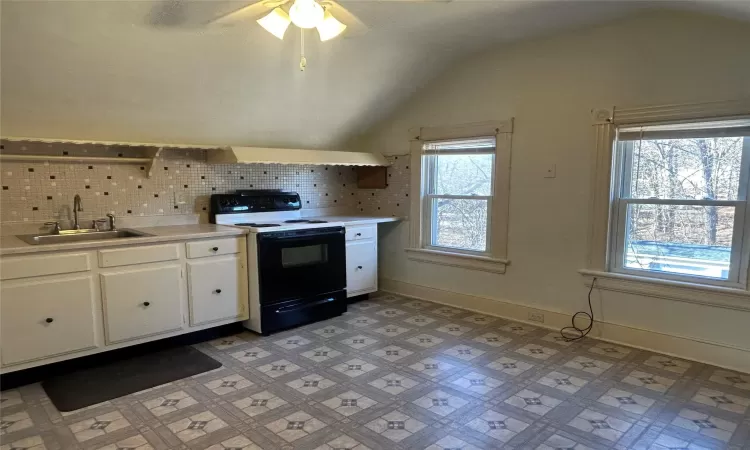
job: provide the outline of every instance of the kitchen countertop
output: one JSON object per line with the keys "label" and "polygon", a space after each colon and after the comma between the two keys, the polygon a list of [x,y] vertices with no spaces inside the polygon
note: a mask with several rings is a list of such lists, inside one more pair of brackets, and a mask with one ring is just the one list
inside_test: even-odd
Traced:
{"label": "kitchen countertop", "polygon": [[[45,252],[86,250],[113,247],[161,243],[188,240],[221,237],[241,236],[249,233],[244,228],[210,224],[186,224],[184,225],[175,225],[148,227],[130,227],[121,229],[130,229],[152,235],[148,236],[105,240],[85,241],[56,244],[46,244],[34,245],[23,242],[14,235],[8,235],[0,236],[0,256],[41,253]],[[326,216],[304,217],[308,219],[317,219],[340,223],[347,225],[362,225],[401,221],[401,217],[355,216],[342,216],[324,215]]]}
{"label": "kitchen countertop", "polygon": [[247,234],[247,230],[241,228],[209,224],[189,224],[187,225],[177,225],[150,227],[128,228],[122,229],[131,229],[152,235],[148,236],[105,240],[70,242],[72,243],[34,245],[25,243],[13,235],[0,236],[0,256],[58,251],[93,249],[122,246],[162,243],[187,240],[222,237],[241,236]]}

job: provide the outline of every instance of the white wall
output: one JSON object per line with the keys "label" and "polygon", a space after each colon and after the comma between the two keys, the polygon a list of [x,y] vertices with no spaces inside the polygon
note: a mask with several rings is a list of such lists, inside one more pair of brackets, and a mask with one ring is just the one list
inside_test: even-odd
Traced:
{"label": "white wall", "polygon": [[[407,130],[411,127],[447,125],[515,117],[512,164],[509,251],[510,266],[504,276],[407,260],[403,251],[408,242],[408,222],[385,234],[382,241],[381,272],[382,278],[569,314],[585,307],[587,289],[577,271],[584,267],[588,224],[590,156],[595,141],[589,110],[599,107],[652,105],[728,99],[750,95],[750,24],[704,16],[664,12],[655,12],[605,25],[505,47],[489,53],[478,55],[452,67],[362,140],[372,152],[407,154],[409,146]],[[606,322],[750,351],[750,313],[614,292],[602,292],[594,295],[596,317]],[[750,371],[750,353],[735,353],[747,356],[747,362],[712,361]],[[549,164],[557,164],[557,179],[543,179],[544,167]],[[687,347],[673,351],[687,357],[695,357]],[[693,345],[688,340],[678,345]]]}

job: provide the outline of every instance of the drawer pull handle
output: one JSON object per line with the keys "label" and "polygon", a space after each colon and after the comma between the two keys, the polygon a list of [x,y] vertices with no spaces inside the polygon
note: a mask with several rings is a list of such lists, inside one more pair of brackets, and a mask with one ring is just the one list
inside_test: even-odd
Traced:
{"label": "drawer pull handle", "polygon": [[46,318],[45,321],[47,323],[51,323],[55,320],[52,318]]}
{"label": "drawer pull handle", "polygon": [[362,270],[363,268],[363,266],[357,266],[358,271],[359,270]]}
{"label": "drawer pull handle", "polygon": [[216,294],[220,294],[222,291],[221,289],[217,289],[214,291]]}
{"label": "drawer pull handle", "polygon": [[357,233],[354,235],[358,237],[361,236],[363,235],[360,233]]}
{"label": "drawer pull handle", "polygon": [[150,306],[150,302],[145,302],[142,304],[146,307]]}
{"label": "drawer pull handle", "polygon": [[215,252],[216,252],[220,249],[217,247],[212,247],[212,248],[211,250]]}

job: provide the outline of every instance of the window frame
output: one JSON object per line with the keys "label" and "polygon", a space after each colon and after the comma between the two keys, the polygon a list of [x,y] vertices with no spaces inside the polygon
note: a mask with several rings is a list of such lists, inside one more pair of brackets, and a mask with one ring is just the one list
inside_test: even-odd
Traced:
{"label": "window frame", "polygon": [[[411,138],[411,186],[410,241],[406,253],[410,260],[503,274],[509,262],[507,258],[507,246],[510,176],[510,166],[513,119],[475,123],[444,127],[422,127],[409,130]],[[428,197],[457,197],[455,196],[430,194],[427,188],[429,180],[425,174],[429,168],[423,166],[423,145],[429,142],[495,137],[494,160],[492,178],[492,196],[456,196],[475,200],[488,199],[486,252],[432,245],[432,200]]]}
{"label": "window frame", "polygon": [[[466,155],[479,154],[492,154],[493,160],[491,178],[492,194],[485,196],[438,194],[434,193],[436,186],[435,180],[437,173],[436,158],[426,158],[432,155],[426,153],[422,149],[422,167],[423,191],[422,198],[423,204],[422,233],[422,248],[436,251],[488,257],[492,255],[492,206],[495,193],[496,176],[497,144],[496,136],[478,136],[468,139],[494,138],[495,146],[492,151],[478,152],[466,152]],[[484,200],[487,204],[487,212],[485,244],[485,251],[472,250],[467,248],[440,246],[435,244],[436,212],[435,199],[451,199]],[[449,142],[453,139],[438,140],[422,141],[422,146],[430,143]],[[438,151],[434,156],[440,156]],[[423,164],[426,159],[429,164]]]}
{"label": "window frame", "polygon": [[594,133],[594,144],[591,148],[591,160],[589,206],[589,225],[585,265],[579,272],[588,288],[595,282],[598,289],[655,297],[732,309],[750,310],[750,209],[750,199],[746,199],[743,240],[741,256],[740,279],[745,281],[744,285],[740,282],[736,286],[710,284],[699,278],[691,278],[689,282],[670,278],[614,272],[611,268],[613,253],[611,246],[612,221],[614,213],[613,195],[617,172],[614,147],[618,127],[647,126],[653,124],[692,122],[706,122],[722,120],[747,119],[750,115],[750,96],[731,100],[699,103],[659,105],[627,108],[595,108],[590,111]]}
{"label": "window frame", "polygon": [[[747,225],[748,195],[750,191],[750,137],[744,137],[740,167],[737,200],[707,200],[636,198],[626,197],[629,189],[627,181],[631,179],[632,167],[629,161],[632,157],[632,150],[627,143],[633,141],[619,141],[616,133],[613,148],[612,200],[609,229],[609,254],[608,267],[610,272],[635,276],[689,283],[710,285],[734,288],[746,288],[748,279],[748,265],[743,255],[747,254],[746,248],[750,242],[750,232]],[[731,251],[729,265],[730,269],[726,280],[707,277],[683,275],[625,267],[625,244],[628,228],[628,206],[633,204],[652,205],[719,206],[732,206],[735,210]],[[678,123],[691,124],[698,124],[715,121],[696,119]],[[661,123],[649,123],[648,126],[661,125],[668,125]]]}

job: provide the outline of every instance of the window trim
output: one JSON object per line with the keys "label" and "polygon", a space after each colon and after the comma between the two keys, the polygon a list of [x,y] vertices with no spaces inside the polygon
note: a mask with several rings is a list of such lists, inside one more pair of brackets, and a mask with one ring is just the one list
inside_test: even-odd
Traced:
{"label": "window trim", "polygon": [[[617,127],[628,125],[648,125],[674,122],[699,122],[747,118],[750,114],[750,97],[736,100],[704,103],[627,108],[595,109],[591,110],[595,135],[595,145],[592,150],[591,165],[589,217],[589,227],[586,264],[581,273],[587,279],[593,274],[612,277],[627,277],[629,283],[619,283],[616,288],[608,288],[608,283],[596,284],[601,289],[640,294],[651,291],[646,285],[660,285],[659,289],[652,291],[659,294],[654,296],[679,300],[686,296],[678,289],[670,286],[682,283],[689,284],[691,289],[703,290],[707,293],[716,293],[718,289],[727,289],[737,292],[750,293],[748,283],[750,276],[750,200],[750,191],[745,200],[745,205],[737,209],[738,215],[744,207],[744,220],[743,241],[741,245],[739,273],[740,283],[732,285],[725,282],[718,284],[706,283],[697,276],[684,280],[637,271],[636,274],[611,271],[611,261],[615,254],[611,244],[616,240],[609,238],[616,212],[614,198],[615,183],[619,182],[618,162],[615,156],[615,141]],[[706,303],[726,308],[724,302],[707,299]],[[747,189],[750,189],[750,182],[746,178]]]}
{"label": "window trim", "polygon": [[[505,273],[505,267],[510,263],[507,259],[508,215],[509,207],[511,142],[513,127],[513,118],[503,121],[494,121],[443,127],[424,127],[409,130],[411,139],[411,211],[410,248],[406,249],[407,257],[412,260],[429,263],[461,267],[476,270],[498,273]],[[425,142],[469,138],[491,137],[495,137],[495,160],[493,168],[493,191],[488,203],[487,252],[474,252],[467,250],[431,246],[426,239],[425,222],[429,223],[431,211],[426,207],[426,185],[427,181],[423,175],[422,158],[422,147]],[[481,199],[474,195],[473,199]]]}

